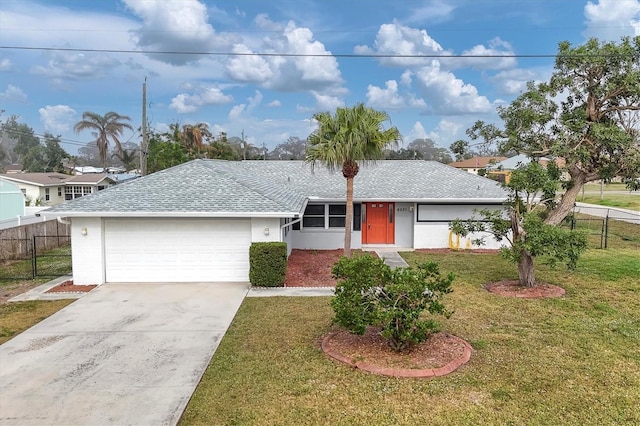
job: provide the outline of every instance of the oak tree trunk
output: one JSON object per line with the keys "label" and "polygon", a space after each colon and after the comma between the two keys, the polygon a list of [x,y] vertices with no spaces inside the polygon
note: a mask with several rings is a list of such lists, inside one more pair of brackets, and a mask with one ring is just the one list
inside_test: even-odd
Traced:
{"label": "oak tree trunk", "polygon": [[572,185],[562,196],[559,203],[554,209],[550,211],[549,215],[544,222],[549,225],[559,225],[573,209],[577,197],[587,181],[589,177],[584,171],[580,170],[576,167],[570,169]]}
{"label": "oak tree trunk", "polygon": [[536,286],[534,268],[534,259],[528,251],[522,250],[519,261],[518,266],[519,280],[519,284],[526,287],[531,288]]}

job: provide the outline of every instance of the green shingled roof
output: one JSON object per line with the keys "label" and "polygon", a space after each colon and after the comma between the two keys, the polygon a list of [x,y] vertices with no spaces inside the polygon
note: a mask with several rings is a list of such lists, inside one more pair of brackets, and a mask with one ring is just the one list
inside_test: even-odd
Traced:
{"label": "green shingled roof", "polygon": [[[345,200],[346,182],[340,171],[331,172],[319,164],[314,167],[302,161],[249,161],[235,162],[219,160],[195,160],[190,162],[112,187],[94,194],[73,200],[51,208],[47,212],[73,216],[90,215],[145,215],[151,213],[174,215],[245,215],[250,216],[273,215],[287,216],[301,213],[306,200]],[[506,198],[506,193],[496,182],[436,162],[420,161],[379,161],[373,164],[362,165],[354,181],[354,199],[359,201],[374,200],[428,202],[498,202]]]}

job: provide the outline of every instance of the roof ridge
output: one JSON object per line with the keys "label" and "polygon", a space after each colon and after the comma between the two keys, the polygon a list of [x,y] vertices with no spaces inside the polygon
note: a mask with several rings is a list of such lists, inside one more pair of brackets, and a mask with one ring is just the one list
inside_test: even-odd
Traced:
{"label": "roof ridge", "polygon": [[[237,174],[236,166],[242,167],[242,162],[236,162],[214,159],[200,159],[205,165],[209,162],[223,165],[222,168],[215,168],[207,166],[210,170],[219,171],[225,175],[228,178],[250,190],[285,208],[289,208],[282,200],[272,196],[265,191],[253,185],[249,185],[246,181],[249,177],[245,176],[238,176]],[[276,186],[281,190],[285,191],[291,194],[304,199],[308,198],[307,196],[298,191],[272,181],[272,185]],[[250,180],[257,182],[259,185],[263,185],[264,181],[252,176]],[[229,169],[230,170],[220,170],[223,168]]]}

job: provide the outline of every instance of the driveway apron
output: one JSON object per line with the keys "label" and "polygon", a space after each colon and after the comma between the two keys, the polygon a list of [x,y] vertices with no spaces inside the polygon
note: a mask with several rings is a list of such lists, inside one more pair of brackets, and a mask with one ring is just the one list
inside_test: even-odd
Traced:
{"label": "driveway apron", "polygon": [[0,425],[171,425],[176,424],[216,349],[249,289],[249,285],[240,283],[108,284],[99,287],[84,297],[0,346]]}

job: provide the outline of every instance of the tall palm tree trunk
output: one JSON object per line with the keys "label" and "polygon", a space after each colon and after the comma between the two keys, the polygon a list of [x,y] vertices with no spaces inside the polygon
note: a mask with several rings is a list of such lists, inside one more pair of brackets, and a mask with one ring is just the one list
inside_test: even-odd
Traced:
{"label": "tall palm tree trunk", "polygon": [[353,187],[354,177],[347,177],[346,180],[347,184],[346,199],[346,206],[345,229],[344,256],[351,257],[351,241],[352,233],[353,211]]}

